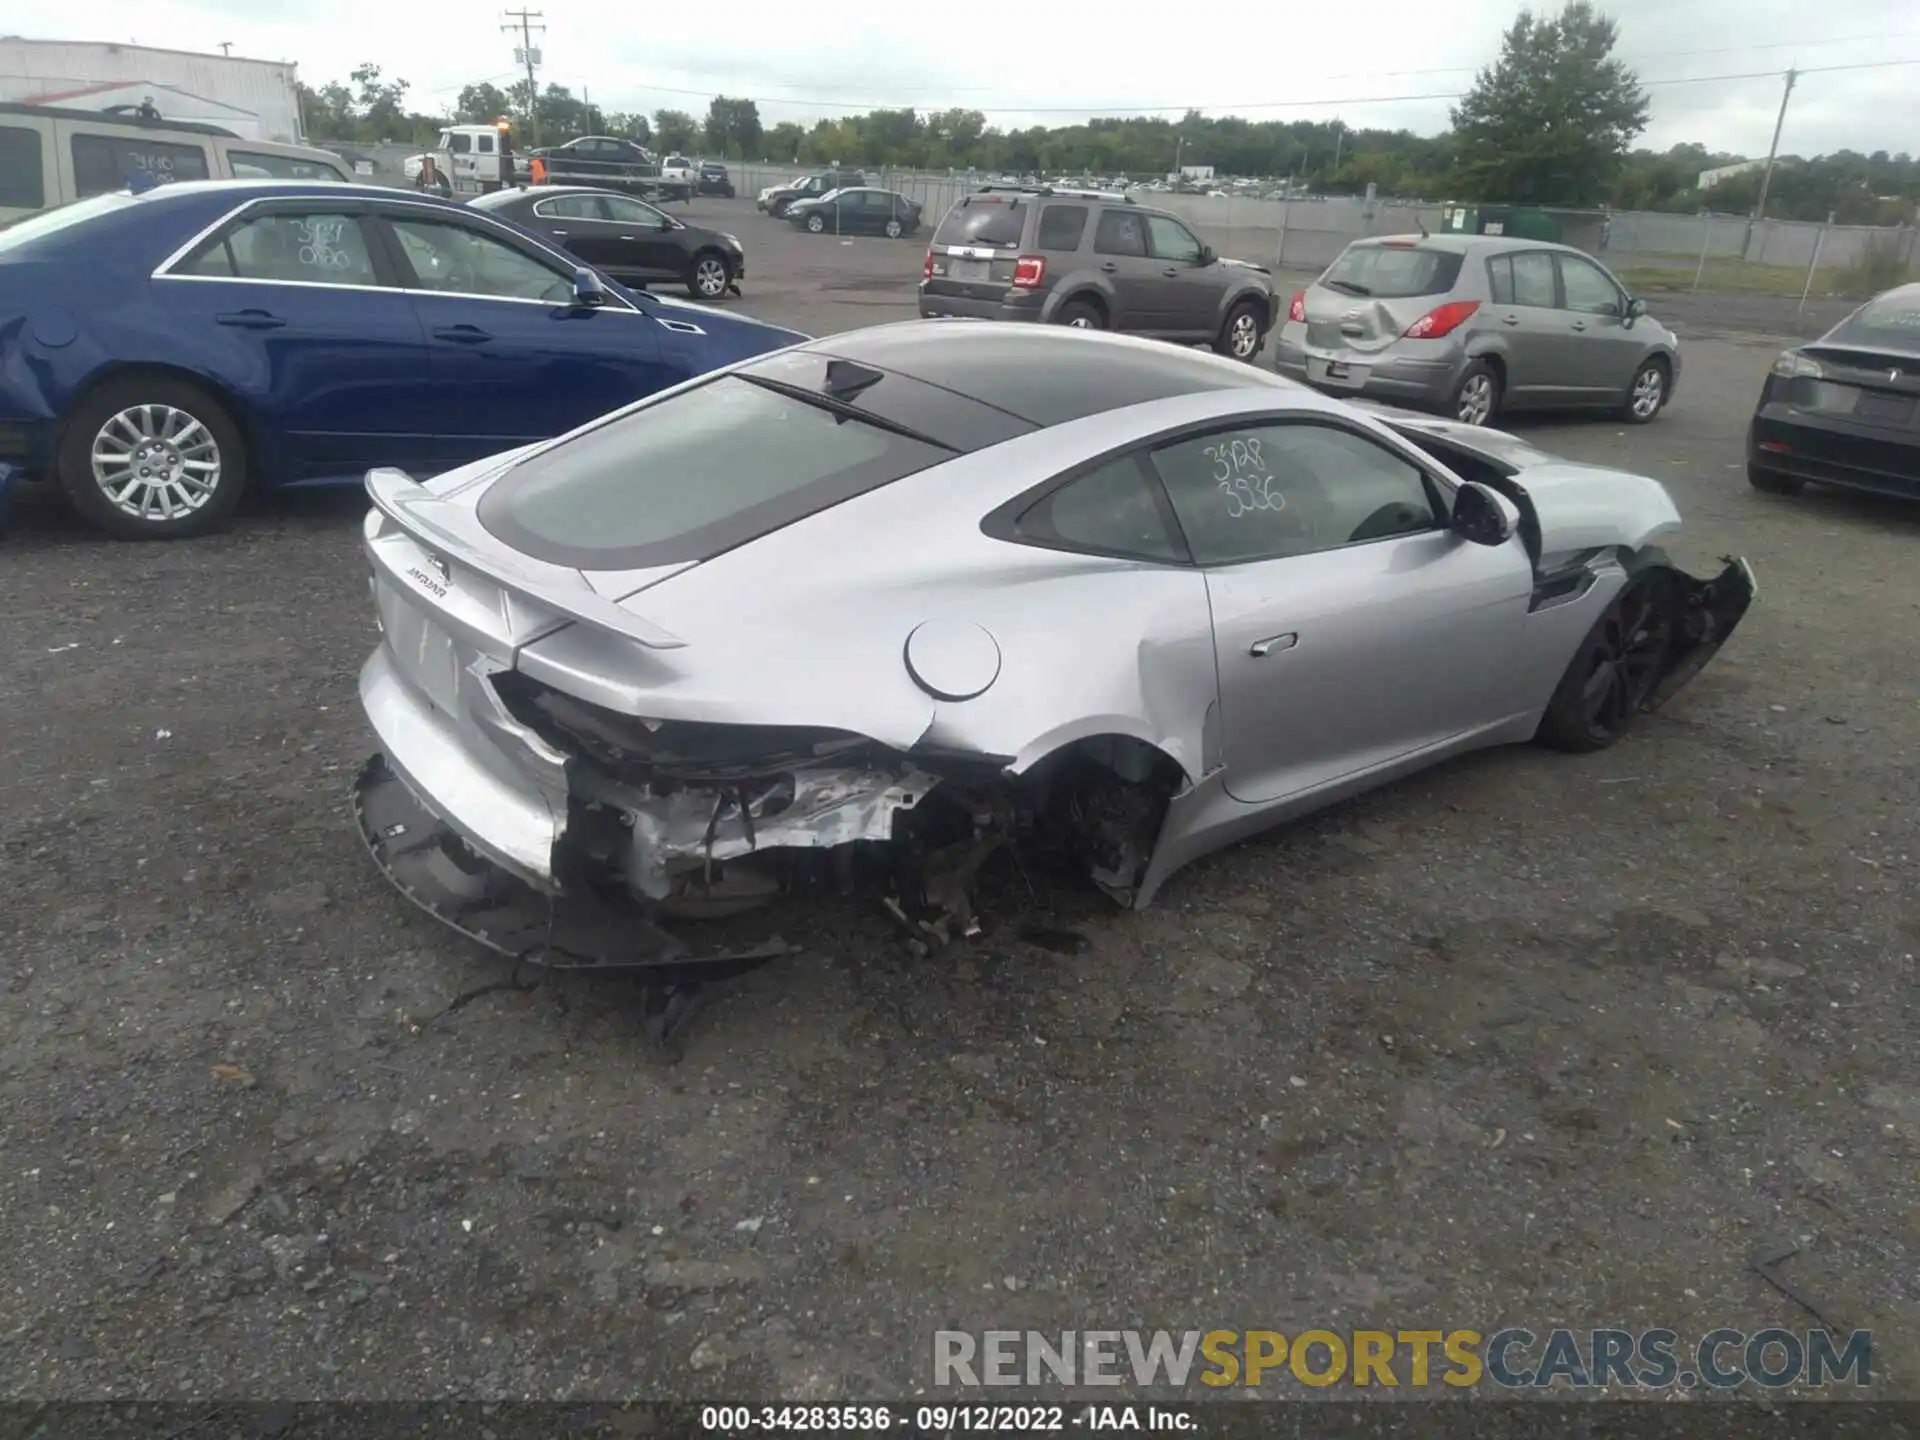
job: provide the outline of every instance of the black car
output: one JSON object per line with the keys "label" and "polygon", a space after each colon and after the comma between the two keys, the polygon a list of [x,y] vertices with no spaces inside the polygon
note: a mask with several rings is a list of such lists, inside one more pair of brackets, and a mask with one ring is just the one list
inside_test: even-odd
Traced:
{"label": "black car", "polygon": [[1755,489],[1774,494],[1794,494],[1809,482],[1920,499],[1920,282],[1890,289],[1863,305],[1819,339],[1782,353],[1771,369],[1749,428],[1748,476]]}
{"label": "black car", "polygon": [[726,165],[717,162],[702,161],[697,168],[695,179],[696,193],[700,195],[734,198],[735,189]]}
{"label": "black car", "polygon": [[791,205],[797,202],[818,198],[841,188],[863,186],[866,180],[862,171],[829,169],[804,175],[783,184],[770,185],[761,191],[756,199],[756,207],[776,218],[783,217]]}
{"label": "black car", "polygon": [[817,199],[794,201],[786,208],[785,217],[793,226],[815,233],[856,234],[880,234],[892,239],[917,232],[921,222],[921,204],[894,191],[865,187],[839,189]]}
{"label": "black car", "polygon": [[659,281],[682,282],[695,299],[715,300],[730,290],[737,294],[744,274],[744,254],[737,237],[681,222],[646,203],[620,193],[594,188],[545,185],[508,189],[477,197],[468,203],[548,238],[582,260],[624,283],[640,286]]}

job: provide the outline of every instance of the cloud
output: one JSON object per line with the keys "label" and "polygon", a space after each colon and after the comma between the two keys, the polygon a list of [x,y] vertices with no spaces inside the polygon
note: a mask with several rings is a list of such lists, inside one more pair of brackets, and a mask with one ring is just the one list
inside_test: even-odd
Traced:
{"label": "cloud", "polygon": [[[1311,118],[1432,133],[1447,126],[1450,101],[1494,55],[1517,6],[1485,0],[1363,0],[1338,8],[1283,7],[1270,0],[1213,0],[1203,11],[1101,10],[1023,0],[973,0],[950,6],[875,7],[852,0],[743,0],[710,15],[647,12],[613,0],[565,0],[545,8],[542,79],[587,92],[602,109],[703,109],[713,93],[753,96],[766,120],[811,120],[881,104],[981,108],[997,126],[1070,122],[1094,114],[1233,110],[1253,118]],[[1654,118],[1642,143],[1662,148],[1688,140],[1731,153],[1764,154],[1787,66],[1802,66],[1781,147],[1797,153],[1906,148],[1920,131],[1920,67],[1844,70],[1823,67],[1920,58],[1920,11],[1899,0],[1702,0],[1622,0],[1600,6],[1620,21],[1620,53],[1633,63],[1650,84]],[[65,20],[60,38],[124,41],[212,51],[224,40],[239,54],[297,61],[308,84],[339,78],[365,60],[409,81],[415,104],[446,104],[470,81],[510,82],[519,75],[499,13],[451,4],[407,8],[384,0],[94,0]]]}

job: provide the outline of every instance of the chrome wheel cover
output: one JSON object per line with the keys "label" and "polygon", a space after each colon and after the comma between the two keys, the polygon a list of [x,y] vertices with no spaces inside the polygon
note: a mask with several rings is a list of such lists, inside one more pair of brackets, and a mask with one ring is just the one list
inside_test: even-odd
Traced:
{"label": "chrome wheel cover", "polygon": [[1635,417],[1642,419],[1651,418],[1660,408],[1664,398],[1664,372],[1656,365],[1648,365],[1641,370],[1635,379],[1630,398],[1630,407]]}
{"label": "chrome wheel cover", "polygon": [[141,521],[168,521],[195,513],[211,501],[221,481],[223,462],[218,443],[203,422],[188,412],[163,403],[128,407],[108,419],[95,434],[90,453],[93,478],[102,492],[119,511]]}
{"label": "chrome wheel cover", "polygon": [[1483,373],[1470,375],[1462,385],[1456,404],[1456,416],[1463,423],[1476,426],[1485,424],[1492,414],[1494,389],[1491,377]]}
{"label": "chrome wheel cover", "polygon": [[1243,313],[1235,318],[1230,326],[1228,342],[1230,352],[1237,359],[1249,359],[1258,351],[1260,339],[1258,328],[1253,315]]}
{"label": "chrome wheel cover", "polygon": [[694,275],[695,286],[702,295],[710,298],[717,297],[725,291],[728,283],[727,267],[719,260],[710,256],[703,259],[696,265]]}

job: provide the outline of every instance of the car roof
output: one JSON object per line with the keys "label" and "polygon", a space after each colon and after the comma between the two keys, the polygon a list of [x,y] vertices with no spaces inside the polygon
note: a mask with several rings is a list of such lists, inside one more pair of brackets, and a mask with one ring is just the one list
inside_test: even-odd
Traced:
{"label": "car roof", "polygon": [[1067,328],[961,320],[912,320],[824,337],[796,349],[873,367],[944,389],[1044,428],[1134,405],[1208,391],[1298,388],[1256,367],[1154,341]]}
{"label": "car roof", "polygon": [[1584,254],[1574,247],[1555,242],[1514,236],[1446,233],[1424,235],[1417,232],[1397,234],[1365,237],[1352,242],[1352,246],[1366,248],[1418,246],[1425,249],[1464,255],[1501,252],[1517,249],[1538,249]]}

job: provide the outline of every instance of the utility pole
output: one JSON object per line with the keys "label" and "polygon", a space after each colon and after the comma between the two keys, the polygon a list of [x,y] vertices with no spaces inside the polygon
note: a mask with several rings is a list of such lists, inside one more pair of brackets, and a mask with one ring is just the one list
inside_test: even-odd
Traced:
{"label": "utility pole", "polygon": [[543,20],[543,13],[523,10],[503,12],[508,23],[499,26],[503,33],[519,32],[520,44],[516,49],[516,59],[525,64],[528,88],[528,139],[530,144],[537,144],[537,86],[535,71],[540,59],[539,51],[533,45],[532,31],[537,30],[544,33],[546,26],[532,23]]}
{"label": "utility pole", "polygon": [[232,42],[218,42],[224,56],[230,56]]}
{"label": "utility pole", "polygon": [[1742,252],[1744,256],[1749,252],[1756,220],[1764,220],[1782,132],[1789,102],[1797,80],[1797,71],[1791,67],[1785,74],[1783,95],[1777,117],[1754,216],[1749,220]]}

